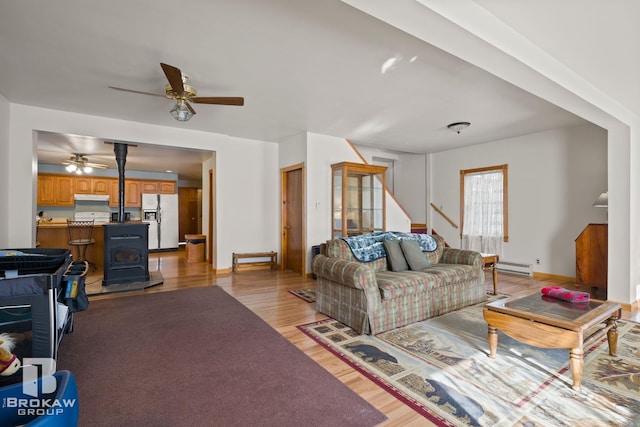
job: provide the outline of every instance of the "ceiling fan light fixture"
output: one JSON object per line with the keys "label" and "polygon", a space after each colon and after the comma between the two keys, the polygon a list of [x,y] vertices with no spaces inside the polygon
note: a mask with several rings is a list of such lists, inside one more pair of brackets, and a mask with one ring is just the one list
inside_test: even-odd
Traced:
{"label": "ceiling fan light fixture", "polygon": [[85,155],[81,153],[74,153],[69,160],[61,163],[66,164],[65,170],[70,173],[83,174],[83,173],[88,174],[93,172],[94,168],[102,169],[106,169],[107,165],[98,164],[89,162]]}
{"label": "ceiling fan light fixture", "polygon": [[189,109],[186,104],[184,100],[178,99],[175,105],[170,111],[171,115],[178,121],[186,122],[192,118],[193,114]]}
{"label": "ceiling fan light fixture", "polygon": [[470,126],[471,122],[457,122],[446,125],[448,126],[446,127],[450,129],[458,134],[463,130]]}

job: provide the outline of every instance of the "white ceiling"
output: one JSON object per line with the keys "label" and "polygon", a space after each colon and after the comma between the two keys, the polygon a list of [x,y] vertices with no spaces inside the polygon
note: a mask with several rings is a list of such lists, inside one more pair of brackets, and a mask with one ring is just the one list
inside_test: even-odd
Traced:
{"label": "white ceiling", "polygon": [[[87,2],[83,0],[58,0],[54,2],[24,1],[4,2],[0,16],[0,92],[9,102],[161,125],[186,128],[272,142],[305,131],[347,138],[354,143],[405,152],[427,153],[496,140],[559,127],[584,123],[580,118],[378,20],[338,0],[181,0]],[[168,114],[173,102],[163,98],[112,90],[108,85],[161,94],[166,81],[159,62],[170,63],[189,75],[200,96],[244,96],[244,107],[193,104],[198,114],[187,123],[177,122]],[[71,152],[87,153],[91,162],[113,163],[111,147],[98,140],[43,133],[39,141],[39,158],[53,163],[68,159]],[[548,23],[547,29],[563,32],[553,14],[530,7],[525,14],[501,0],[480,0],[476,1],[501,19],[513,19],[521,33],[553,51],[555,44],[532,29],[525,18],[529,15]],[[128,168],[139,162],[154,170],[181,170],[180,162],[197,163],[201,152],[169,153],[141,145],[136,149],[141,159],[134,159],[136,150],[129,150]],[[446,129],[447,123],[469,120],[471,127],[458,135]],[[566,48],[580,41],[572,37],[562,47]],[[552,10],[567,11],[555,2]]]}
{"label": "white ceiling", "polygon": [[[179,179],[189,181],[200,181],[202,174],[202,163],[211,157],[211,153],[203,151],[183,148],[179,150],[156,145],[141,144],[137,142],[119,141],[129,144],[127,151],[125,170],[131,170],[173,173],[178,175]],[[95,137],[54,133],[39,131],[38,136],[38,159],[40,163],[58,164],[72,157],[71,153],[87,154],[88,162],[93,163],[104,164],[113,169],[117,169],[115,158],[113,140],[106,141]]]}

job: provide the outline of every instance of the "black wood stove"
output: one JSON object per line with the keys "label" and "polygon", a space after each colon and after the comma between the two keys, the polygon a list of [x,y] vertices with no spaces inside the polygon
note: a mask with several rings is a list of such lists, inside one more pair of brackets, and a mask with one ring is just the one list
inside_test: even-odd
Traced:
{"label": "black wood stove", "polygon": [[104,271],[103,286],[150,280],[148,264],[148,223],[139,222],[117,223],[104,224]]}
{"label": "black wood stove", "polygon": [[124,175],[127,150],[127,144],[115,143],[114,148],[119,175],[119,210],[118,214],[119,222],[112,222],[104,225],[104,275],[102,283],[105,286],[135,282],[144,282],[150,280],[148,264],[148,232],[149,224],[139,221],[124,221],[125,216],[124,207],[125,194]]}

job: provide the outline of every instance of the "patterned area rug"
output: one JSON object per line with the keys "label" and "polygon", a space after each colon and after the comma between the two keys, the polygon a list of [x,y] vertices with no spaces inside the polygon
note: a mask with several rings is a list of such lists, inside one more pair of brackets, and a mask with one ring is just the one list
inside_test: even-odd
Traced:
{"label": "patterned area rug", "polygon": [[288,292],[302,299],[307,302],[312,303],[316,301],[316,290],[314,289],[298,289],[296,290],[289,290]]}
{"label": "patterned area rug", "polygon": [[439,426],[562,426],[640,426],[640,324],[620,320],[617,357],[609,357],[606,336],[586,351],[581,392],[573,391],[567,350],[537,348],[520,343],[499,332],[499,345],[496,359],[488,358],[487,326],[482,314],[482,304],[374,336],[360,335],[332,318],[298,327],[302,331]]}

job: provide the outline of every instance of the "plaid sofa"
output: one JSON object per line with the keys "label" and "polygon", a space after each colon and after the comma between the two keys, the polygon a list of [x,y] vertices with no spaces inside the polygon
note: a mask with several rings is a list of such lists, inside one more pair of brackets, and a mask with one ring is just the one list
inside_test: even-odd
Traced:
{"label": "plaid sofa", "polygon": [[316,310],[329,316],[349,326],[359,333],[376,334],[475,304],[486,300],[485,280],[480,253],[446,247],[441,236],[434,235],[438,245],[436,251],[424,253],[433,267],[420,271],[391,272],[387,267],[387,259],[383,258],[369,262],[361,262],[356,260],[346,242],[341,239],[329,240],[326,246],[326,255],[315,255],[312,264],[312,269],[317,278],[317,295]]}

